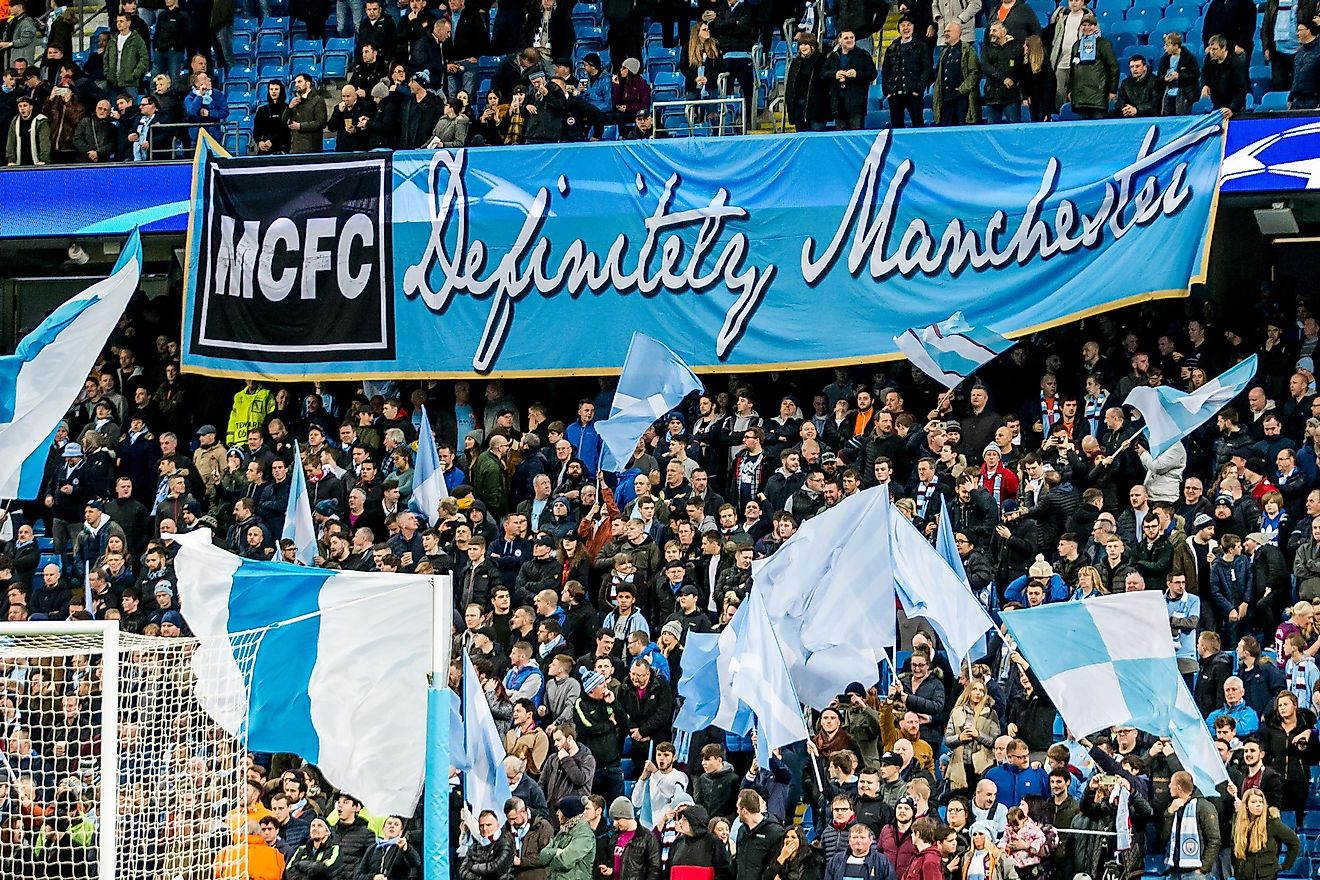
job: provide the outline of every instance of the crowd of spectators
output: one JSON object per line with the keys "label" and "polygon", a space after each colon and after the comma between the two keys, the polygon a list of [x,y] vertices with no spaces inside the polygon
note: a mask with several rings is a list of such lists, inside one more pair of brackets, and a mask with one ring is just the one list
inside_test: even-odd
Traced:
{"label": "crowd of spectators", "polygon": [[[1099,877],[1111,861],[1125,878],[1141,874],[1145,856],[1168,857],[1179,876],[1194,872],[1182,845],[1195,833],[1200,870],[1268,878],[1299,859],[1295,832],[1315,804],[1320,586],[1320,402],[1314,378],[1320,327],[1309,299],[1282,300],[1269,291],[1225,317],[1214,301],[1135,307],[1028,337],[950,393],[907,364],[719,379],[646,432],[621,475],[599,473],[600,439],[593,424],[610,409],[610,380],[583,397],[570,382],[428,381],[282,386],[192,379],[179,373],[176,342],[134,309],[54,438],[41,496],[9,512],[3,612],[8,620],[114,617],[127,632],[178,638],[189,633],[164,533],[210,528],[217,543],[246,558],[294,560],[292,543],[281,538],[293,467],[304,471],[324,568],[452,574],[460,647],[470,652],[508,753],[505,765],[515,797],[503,814],[471,817],[483,831],[463,841],[462,877],[734,877],[890,877]],[[1029,665],[999,637],[971,668],[955,669],[923,622],[903,620],[901,674],[891,681],[865,669],[830,708],[812,716],[813,736],[757,767],[750,740],[713,728],[680,738],[673,728],[687,635],[726,626],[751,586],[751,561],[775,552],[805,520],[874,485],[887,484],[897,509],[930,535],[946,510],[972,587],[991,611],[1146,589],[1164,592],[1178,661],[1233,781],[1198,793],[1168,744],[1132,728],[1067,732]],[[1261,367],[1248,392],[1183,443],[1153,459],[1125,399],[1134,387],[1163,384],[1192,391],[1254,351]],[[450,496],[424,518],[411,507],[419,432],[433,431]],[[278,806],[259,785],[252,792],[250,848],[301,844]],[[393,834],[389,877],[404,879],[418,866]],[[358,820],[352,817],[307,858],[324,861]],[[44,810],[60,791],[42,784],[22,793]],[[34,753],[8,730],[7,756]],[[357,867],[323,875],[306,865],[307,876],[365,877]],[[262,765],[277,772],[297,758],[265,756]]]}
{"label": "crowd of spectators", "polygon": [[[898,5],[898,38],[881,46],[889,4],[844,0],[834,5],[829,39],[817,0],[752,4],[741,0],[660,3],[653,8],[636,0],[612,0],[602,6],[608,49],[586,53],[577,50],[572,0],[493,4],[463,0],[337,0],[338,31],[354,37],[353,58],[343,81],[315,82],[310,74],[262,83],[250,134],[250,153],[267,154],[581,141],[601,138],[609,125],[625,138],[656,137],[651,88],[644,65],[643,25],[649,19],[661,24],[663,46],[677,47],[683,97],[694,101],[741,93],[749,129],[755,121],[753,48],[784,28],[797,48],[786,66],[783,86],[787,117],[799,131],[866,128],[878,86],[893,127],[924,125],[927,94],[937,125],[1051,120],[1068,104],[1073,118],[1144,117],[1189,113],[1203,101],[1230,114],[1244,112],[1250,90],[1249,67],[1257,42],[1257,10],[1248,0],[1216,0],[1206,7],[1197,50],[1185,46],[1181,31],[1153,36],[1151,45],[1120,59],[1085,0],[1067,0],[1043,24],[1025,0],[983,5],[977,0],[904,0]],[[222,85],[233,67],[233,2],[151,0],[151,10],[132,0],[110,5],[110,28],[82,63],[75,59],[72,36],[82,22],[74,7],[27,8],[39,0],[12,0],[8,18],[0,23],[0,125],[9,166],[145,160],[187,149],[200,126],[223,138],[223,126],[234,114]],[[1320,22],[1314,3],[1271,0],[1258,31],[1274,88],[1288,92],[1290,109],[1314,109],[1320,99]],[[308,0],[292,9],[314,39],[325,38],[329,5]],[[482,94],[481,58],[500,59]],[[269,15],[268,5],[249,1],[247,13]]]}

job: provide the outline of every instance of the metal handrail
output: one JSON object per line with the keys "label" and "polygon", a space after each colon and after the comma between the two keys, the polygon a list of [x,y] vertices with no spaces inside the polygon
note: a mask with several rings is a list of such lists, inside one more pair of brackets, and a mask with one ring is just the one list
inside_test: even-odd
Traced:
{"label": "metal handrail", "polygon": [[[160,130],[183,130],[197,128],[218,128],[222,131],[219,140],[223,141],[229,133],[239,133],[238,121],[225,119],[193,122],[157,123],[153,125],[149,156],[151,161],[156,161],[157,143],[154,133]],[[160,149],[160,153],[168,153],[172,156],[181,139],[177,138],[171,138],[168,147]]]}
{"label": "metal handrail", "polygon": [[718,119],[717,129],[712,132],[715,136],[721,136],[746,133],[746,125],[744,111],[744,101],[742,97],[727,96],[711,99],[662,101],[652,102],[652,114],[656,131],[674,131],[665,127],[663,110],[667,108],[682,108],[687,125],[688,136],[693,136],[697,118],[705,115],[702,108],[714,111]]}

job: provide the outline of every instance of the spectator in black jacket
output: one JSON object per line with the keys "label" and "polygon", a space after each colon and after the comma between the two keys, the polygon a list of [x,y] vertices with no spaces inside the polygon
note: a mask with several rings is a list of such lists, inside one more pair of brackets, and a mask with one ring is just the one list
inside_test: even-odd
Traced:
{"label": "spectator in black jacket", "polygon": [[365,0],[365,16],[358,25],[355,40],[355,55],[360,56],[363,45],[371,44],[376,47],[381,57],[388,59],[394,57],[396,42],[396,25],[394,19],[383,12],[381,0]]}
{"label": "spectator in black jacket", "polygon": [[1118,115],[1125,118],[1142,117],[1153,117],[1161,115],[1162,97],[1164,90],[1157,78],[1151,76],[1149,66],[1145,57],[1139,54],[1134,54],[1129,58],[1128,65],[1130,75],[1120,85],[1115,105]]}
{"label": "spectator in black jacket", "polygon": [[1189,113],[1196,98],[1200,77],[1199,64],[1192,52],[1182,45],[1182,35],[1178,33],[1168,33],[1163,38],[1164,55],[1160,59],[1156,76],[1163,84],[1162,115],[1184,115]]}
{"label": "spectator in black jacket", "polygon": [[1211,37],[1206,47],[1206,57],[1202,67],[1202,98],[1210,98],[1215,109],[1229,110],[1230,115],[1242,112],[1245,107],[1245,100],[1250,86],[1245,56],[1231,53],[1226,39],[1220,34]]}
{"label": "spectator in black jacket", "polygon": [[922,97],[930,83],[931,71],[930,47],[916,36],[915,23],[912,17],[905,15],[899,19],[898,29],[900,37],[892,42],[884,57],[882,72],[882,90],[889,104],[892,128],[905,128],[904,115],[909,116],[913,127],[924,127],[924,106]]}
{"label": "spectator in black jacket", "polygon": [[815,36],[803,33],[796,36],[797,54],[789,62],[786,73],[785,92],[789,119],[798,131],[823,131],[831,115],[828,85],[820,79],[820,71],[825,60]]}
{"label": "spectator in black jacket", "polygon": [[1253,52],[1256,20],[1256,7],[1252,0],[1212,0],[1204,11],[1201,40],[1203,46],[1208,45],[1212,36],[1221,35],[1225,37],[1233,53],[1244,56],[1244,60],[1249,68]]}
{"label": "spectator in black jacket", "polygon": [[852,31],[844,30],[839,35],[837,47],[825,63],[821,76],[830,85],[836,124],[840,130],[859,130],[864,128],[869,86],[876,78],[875,64],[870,52],[857,47],[857,37]]}
{"label": "spectator in black jacket", "polygon": [[[448,64],[453,56],[450,40],[452,29],[447,19],[441,19],[434,24],[429,35],[422,38],[413,46],[411,56],[411,70],[427,74],[426,88],[443,94],[448,76]],[[410,147],[401,145],[405,149]]]}
{"label": "spectator in black jacket", "polygon": [[153,71],[158,74],[163,73],[173,78],[181,72],[185,65],[191,27],[187,13],[179,8],[179,0],[165,0],[165,8],[156,13],[154,38],[151,43],[156,53]]}
{"label": "spectator in black jacket", "polygon": [[371,101],[360,98],[355,87],[351,85],[343,85],[341,93],[341,101],[336,104],[328,121],[328,129],[336,133],[335,152],[346,152],[367,151],[370,147],[370,122],[375,113],[375,104]]}
{"label": "spectator in black jacket", "polygon": [[478,87],[479,57],[488,53],[490,41],[488,23],[485,15],[476,5],[471,9],[466,9],[466,0],[449,0],[449,9],[452,30],[451,34],[452,58],[449,75],[449,95],[455,95],[460,89],[467,92],[470,98],[475,96]]}
{"label": "spectator in black jacket", "polygon": [[[423,69],[414,73],[409,80],[408,86],[413,98],[404,102],[401,109],[400,130],[399,140],[397,147],[401,149],[414,149],[422,147],[430,140],[431,134],[442,112],[443,104],[440,98],[429,90],[432,80],[427,71]],[[421,41],[420,45],[425,44],[430,39]]]}

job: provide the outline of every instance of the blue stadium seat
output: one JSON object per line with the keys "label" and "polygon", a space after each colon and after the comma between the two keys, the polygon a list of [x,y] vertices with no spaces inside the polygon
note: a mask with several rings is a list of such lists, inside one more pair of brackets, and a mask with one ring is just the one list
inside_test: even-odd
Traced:
{"label": "blue stadium seat", "polygon": [[335,54],[324,56],[323,63],[323,75],[328,80],[340,80],[347,79],[348,75],[348,57],[336,52]]}
{"label": "blue stadium seat", "polygon": [[492,79],[502,60],[501,56],[491,55],[480,56],[478,60],[479,70],[479,75]]}
{"label": "blue stadium seat", "polygon": [[673,101],[682,99],[683,95],[683,89],[679,86],[665,85],[667,86],[654,86],[651,93],[653,102]]}
{"label": "blue stadium seat", "polygon": [[251,63],[254,58],[254,45],[250,36],[246,35],[235,35],[231,43],[231,55],[235,62],[239,64],[246,64]]}
{"label": "blue stadium seat", "polygon": [[1287,110],[1288,93],[1283,91],[1272,91],[1266,93],[1262,98],[1258,109],[1263,112],[1277,112]]}
{"label": "blue stadium seat", "polygon": [[596,27],[600,25],[602,20],[602,14],[601,5],[594,3],[580,3],[573,8],[572,19],[575,27]]}
{"label": "blue stadium seat", "polygon": [[85,66],[91,53],[89,49],[85,51],[75,52],[73,56],[74,61],[81,67]]}
{"label": "blue stadium seat", "polygon": [[232,27],[232,32],[236,37],[240,35],[246,36],[250,39],[254,39],[260,28],[258,20],[250,18],[236,17]]}
{"label": "blue stadium seat", "polygon": [[264,65],[260,69],[260,80],[267,83],[273,79],[288,85],[290,80],[289,69],[287,65],[281,63]]}
{"label": "blue stadium seat", "polygon": [[306,74],[311,77],[313,81],[319,85],[324,77],[322,66],[318,63],[307,61],[300,63],[295,61],[290,64],[290,71],[293,75]]}
{"label": "blue stadium seat", "polygon": [[602,140],[609,141],[615,141],[619,140],[618,125],[609,125],[604,127],[602,135]]}
{"label": "blue stadium seat", "polygon": [[258,34],[258,36],[269,33],[277,34],[286,39],[290,35],[291,19],[287,16],[273,15],[262,19]]}
{"label": "blue stadium seat", "polygon": [[1072,106],[1070,102],[1066,102],[1059,108],[1058,117],[1059,121],[1074,121],[1079,118],[1073,111]]}
{"label": "blue stadium seat", "polygon": [[647,36],[643,50],[643,61],[648,61],[654,54],[663,53],[667,51],[663,46],[662,40],[658,34]]}
{"label": "blue stadium seat", "polygon": [[259,35],[256,52],[256,61],[259,66],[270,64],[286,64],[289,56],[289,45],[283,37],[274,33],[264,32]]}
{"label": "blue stadium seat", "polygon": [[244,85],[236,85],[231,82],[225,89],[226,99],[231,109],[231,113],[242,109],[250,111],[255,106],[256,98],[254,90]]}
{"label": "blue stadium seat", "polygon": [[1198,23],[1193,17],[1178,15],[1173,15],[1160,20],[1158,27],[1158,33],[1161,35],[1172,32],[1185,33],[1196,27]]}
{"label": "blue stadium seat", "polygon": [[929,107],[923,108],[923,120],[926,126],[933,126],[935,123],[935,119],[933,109]]}
{"label": "blue stadium seat", "polygon": [[1143,26],[1142,22],[1132,19],[1111,21],[1106,27],[1104,33],[1113,42],[1117,37],[1126,36],[1137,37],[1143,33]]}
{"label": "blue stadium seat", "polygon": [[226,72],[226,85],[242,85],[249,88],[254,88],[258,82],[259,78],[258,70],[253,64],[249,63],[232,68]]}
{"label": "blue stadium seat", "polygon": [[[54,543],[53,538],[37,531],[36,535],[38,548],[40,552],[44,553],[53,552],[54,548]],[[42,523],[39,519],[34,526],[34,533],[38,529],[44,530]]]}
{"label": "blue stadium seat", "polygon": [[324,53],[335,52],[341,52],[346,53],[351,57],[354,52],[354,38],[350,37],[342,37],[337,36],[330,37],[325,41],[324,48]]}
{"label": "blue stadium seat", "polygon": [[292,53],[299,55],[311,55],[319,58],[322,54],[324,48],[320,40],[305,38],[300,38],[292,40]]}
{"label": "blue stadium seat", "polygon": [[[1138,36],[1125,34],[1111,37],[1111,42],[1116,56],[1121,64],[1125,64],[1126,58],[1132,54],[1140,52],[1148,47],[1142,46]],[[1153,60],[1148,57],[1148,61]]]}
{"label": "blue stadium seat", "polygon": [[665,71],[676,72],[680,54],[679,46],[667,49],[657,47],[657,49],[649,53],[646,66],[648,80],[654,81],[657,75]]}

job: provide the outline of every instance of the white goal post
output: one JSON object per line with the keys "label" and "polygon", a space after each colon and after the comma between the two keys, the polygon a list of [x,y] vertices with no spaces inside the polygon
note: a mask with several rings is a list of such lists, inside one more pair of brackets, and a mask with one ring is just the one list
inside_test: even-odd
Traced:
{"label": "white goal post", "polygon": [[218,853],[239,841],[244,831],[245,744],[215,725],[198,702],[193,668],[197,639],[145,637],[120,632],[115,621],[0,623],[0,876],[7,880],[37,880],[50,876],[104,880],[212,880]]}

